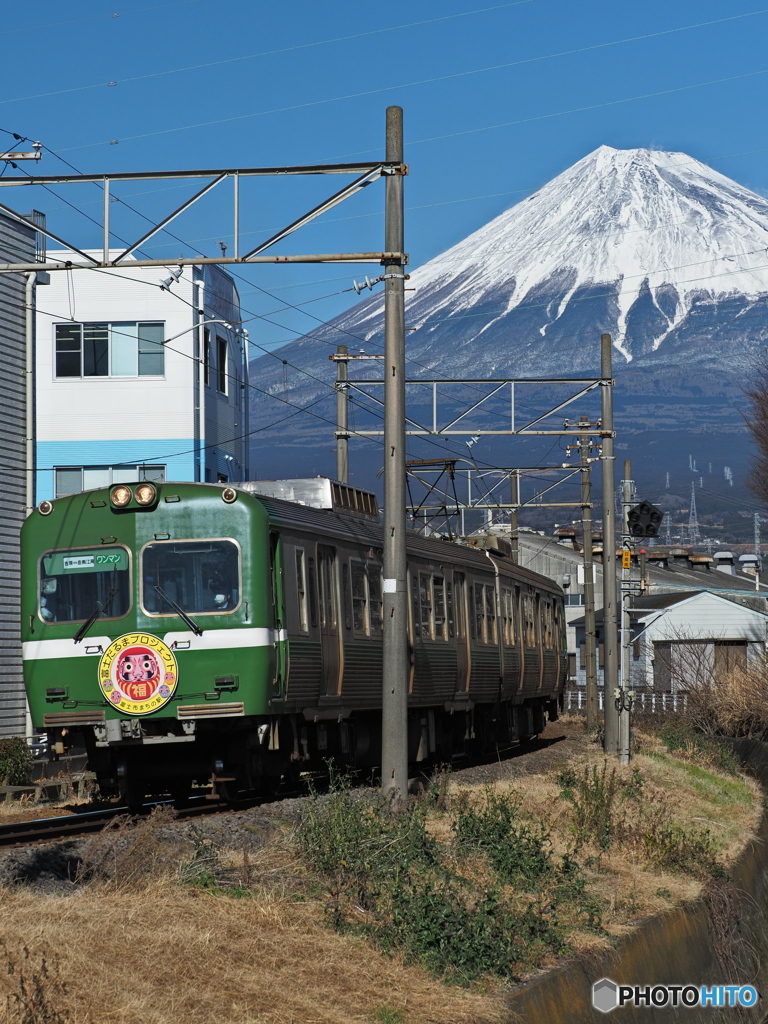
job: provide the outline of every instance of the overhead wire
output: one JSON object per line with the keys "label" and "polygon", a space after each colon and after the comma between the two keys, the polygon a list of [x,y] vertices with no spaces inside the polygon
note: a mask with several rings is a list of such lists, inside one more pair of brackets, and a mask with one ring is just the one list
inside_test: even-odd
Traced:
{"label": "overhead wire", "polygon": [[[737,256],[751,255],[757,252],[763,251],[761,248],[756,250],[751,250],[740,253],[726,254],[711,260],[700,261],[693,263],[661,268],[656,271],[650,271],[635,275],[628,275],[621,280],[630,280],[634,277],[648,277],[657,273],[668,273],[672,270],[684,269],[688,267],[703,265],[714,262],[718,260],[733,258]],[[338,332],[344,333],[360,342],[370,344],[370,340],[365,339],[360,336],[347,331],[320,318],[312,316],[312,314],[307,313],[306,315],[310,316],[320,324]],[[267,290],[255,285],[251,282],[234,272],[233,276],[248,284],[253,288],[277,300],[277,297]],[[70,162],[48,147],[43,147],[48,152],[60,160],[77,173],[81,172]],[[205,255],[200,250],[171,232],[167,231],[166,233],[177,241],[194,249],[200,256]],[[151,224],[151,219],[125,202],[125,206],[133,212],[142,217]],[[450,319],[453,322],[458,319],[465,319],[477,316],[482,314],[460,314]],[[738,270],[730,272],[732,274],[737,274],[741,272],[750,272],[756,269],[765,269],[762,267],[756,268],[741,268]],[[299,304],[289,303],[285,308],[300,309],[298,308],[306,303]],[[326,339],[317,339],[312,337],[312,334],[307,334],[303,336],[305,340],[319,340],[324,342]],[[574,299],[570,301],[590,301],[596,296],[591,296],[586,299]],[[429,324],[442,322],[444,321],[427,320],[422,326]],[[691,283],[697,280],[701,280],[701,278],[694,278],[682,283]],[[282,325],[276,325],[283,329],[291,330]],[[456,256],[455,261],[458,262],[465,257],[460,258]],[[510,310],[512,313],[521,308],[516,306],[516,309]],[[414,360],[409,360],[417,365],[422,365]],[[99,224],[92,218],[88,218],[93,222]],[[525,308],[527,312],[531,307],[527,306]],[[342,291],[351,291],[351,288]],[[100,188],[97,182],[93,182]],[[513,248],[512,251],[520,251]],[[728,276],[727,274],[717,276]],[[331,294],[342,294],[341,292]],[[14,135],[18,138],[14,133],[8,133]],[[169,259],[169,263],[174,262]],[[311,302],[316,300],[307,300]],[[290,333],[299,333],[293,331]],[[332,344],[331,341],[326,343]]]}
{"label": "overhead wire", "polygon": [[18,102],[69,94],[103,88],[107,85],[114,86],[133,83],[166,76],[226,65],[240,63],[244,61],[283,54],[343,42],[358,40],[363,38],[456,19],[533,3],[537,0],[514,0],[508,3],[392,26],[387,25],[374,29],[328,39],[296,44],[256,53],[204,62],[188,66],[116,79],[109,83],[101,82],[0,101],[0,103]]}
{"label": "overhead wire", "polygon": [[158,4],[147,7],[135,8],[107,15],[96,15],[89,17],[56,22],[43,23],[37,22],[33,25],[14,28],[7,28],[0,31],[0,37],[27,31],[41,32],[43,29],[54,28],[106,19],[112,20],[129,15],[148,12],[162,9],[189,5],[193,3],[201,2],[201,0],[173,0],[173,2]]}
{"label": "overhead wire", "polygon": [[[332,385],[330,385],[327,381],[323,381],[319,378],[314,375],[310,374],[301,367],[297,367],[292,365],[292,368],[310,377],[318,383],[323,385],[332,389]],[[306,303],[301,303],[299,304],[289,304],[281,309],[273,312],[279,312],[285,309],[300,309],[300,307]],[[328,327],[333,330],[338,330],[338,328],[330,324],[326,321],[322,321],[320,318],[314,317],[312,318],[316,320],[322,325]],[[262,346],[252,343],[254,347],[259,349],[269,355],[274,355],[274,353],[266,349]],[[74,168],[69,162],[65,160],[56,153],[51,150],[48,151],[52,153],[51,154],[56,156],[71,167],[77,172],[77,168]],[[292,416],[297,414],[301,411],[305,411],[304,407],[295,407],[294,413],[289,414]],[[267,319],[267,315],[255,314],[253,315],[268,322],[275,323]],[[281,329],[286,329],[292,331],[292,333],[299,334],[297,331],[293,331],[289,328],[286,328],[285,325],[279,324],[274,324]],[[265,427],[261,428],[257,428],[254,432],[259,432],[263,429],[269,429],[270,424]],[[265,294],[270,295],[270,293],[266,289],[256,288]],[[744,267],[739,271],[735,271],[732,273],[744,272]],[[269,392],[264,393],[269,394],[273,397],[279,397]],[[183,244],[189,244],[180,239],[176,238]],[[354,336],[359,340],[363,341],[364,339],[360,338],[360,336]],[[449,452],[449,449],[445,448],[441,444],[440,447]],[[146,216],[135,210],[133,211],[142,216]],[[251,283],[241,277],[239,278],[247,283]],[[319,299],[324,297],[320,297],[316,300],[307,300],[310,301],[319,301]],[[321,399],[318,399],[317,402],[312,403],[313,405],[318,403]],[[346,289],[343,291],[350,291],[353,289]],[[305,309],[299,311],[306,313]],[[280,360],[285,364],[287,362],[284,360]],[[711,261],[700,261],[703,262],[713,262]],[[127,205],[129,209],[134,209]],[[341,292],[336,293],[331,294],[341,294]],[[753,250],[749,252],[757,251],[758,250]],[[91,217],[87,219],[93,220]],[[170,264],[174,261],[169,261]],[[433,438],[428,440],[433,441]],[[148,221],[150,219],[145,217]],[[456,453],[451,452],[452,455]],[[757,269],[755,268],[748,268],[751,269]],[[690,265],[696,265],[695,263]],[[277,296],[271,296],[275,298]],[[262,390],[258,389],[254,388],[256,390]],[[291,404],[290,402],[285,404]],[[727,258],[725,257],[719,257],[722,258]],[[87,216],[86,214],[83,215]],[[305,314],[308,315],[312,314]]]}
{"label": "overhead wire", "polygon": [[[282,113],[405,89],[478,75],[543,61],[612,47],[725,23],[768,13],[768,8],[728,17],[620,39],[484,67],[366,90],[222,118],[128,136],[116,141],[125,142],[183,131],[235,122],[276,113]],[[537,116],[423,139],[408,140],[409,146],[495,129],[608,106],[661,96],[768,73],[768,69],[673,88]],[[68,147],[65,152],[109,143],[101,142]],[[0,103],[41,98],[36,95],[5,100]]]}

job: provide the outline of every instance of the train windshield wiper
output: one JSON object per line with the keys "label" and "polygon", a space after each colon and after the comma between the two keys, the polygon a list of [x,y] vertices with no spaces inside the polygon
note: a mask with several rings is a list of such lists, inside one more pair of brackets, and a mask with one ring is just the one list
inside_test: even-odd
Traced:
{"label": "train windshield wiper", "polygon": [[114,598],[118,591],[117,586],[113,586],[109,591],[105,600],[103,603],[97,603],[96,607],[91,615],[81,626],[73,638],[75,644],[80,643],[90,628],[102,612],[110,609]]}
{"label": "train windshield wiper", "polygon": [[154,589],[173,609],[179,616],[197,636],[203,636],[203,631],[194,621],[159,585],[155,585]]}

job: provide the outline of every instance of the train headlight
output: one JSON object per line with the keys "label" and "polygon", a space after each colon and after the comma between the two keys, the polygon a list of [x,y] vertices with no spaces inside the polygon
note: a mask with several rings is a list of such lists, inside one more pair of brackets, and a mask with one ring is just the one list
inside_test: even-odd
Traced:
{"label": "train headlight", "polygon": [[48,500],[44,500],[39,504],[38,509],[41,514],[45,516],[49,515],[53,510],[53,506],[52,502]]}
{"label": "train headlight", "polygon": [[237,498],[237,492],[234,488],[228,487],[222,491],[222,500],[226,503],[233,503]]}
{"label": "train headlight", "polygon": [[138,504],[144,506],[148,506],[154,503],[157,497],[157,492],[156,488],[152,483],[144,482],[137,486],[134,492],[135,499]]}
{"label": "train headlight", "polygon": [[110,491],[110,501],[113,506],[117,508],[124,508],[129,504],[133,496],[131,488],[123,484],[119,484],[112,487]]}

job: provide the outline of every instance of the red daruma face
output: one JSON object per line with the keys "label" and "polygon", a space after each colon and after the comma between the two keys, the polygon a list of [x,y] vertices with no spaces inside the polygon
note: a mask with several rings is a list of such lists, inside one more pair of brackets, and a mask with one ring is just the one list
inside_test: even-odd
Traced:
{"label": "red daruma face", "polygon": [[118,685],[129,698],[136,701],[146,699],[153,693],[160,681],[161,670],[160,665],[153,652],[144,647],[132,647],[127,649],[120,654],[116,668],[116,674]]}

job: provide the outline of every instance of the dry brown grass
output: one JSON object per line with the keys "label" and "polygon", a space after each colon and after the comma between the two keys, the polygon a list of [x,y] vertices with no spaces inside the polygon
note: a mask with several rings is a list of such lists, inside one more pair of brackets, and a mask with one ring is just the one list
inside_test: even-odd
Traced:
{"label": "dry brown grass", "polygon": [[[492,787],[495,792],[514,792],[522,814],[549,827],[553,851],[558,856],[577,850],[577,859],[585,866],[589,893],[597,897],[603,906],[602,925],[606,933],[603,937],[574,928],[567,938],[578,951],[608,944],[612,938],[628,932],[641,918],[665,912],[678,903],[696,899],[703,892],[703,881],[696,876],[661,869],[647,860],[643,839],[651,826],[651,819],[699,832],[708,831],[716,861],[724,867],[733,862],[755,834],[762,812],[762,794],[757,782],[745,775],[726,775],[716,769],[706,751],[690,750],[671,755],[656,737],[642,733],[637,736],[639,752],[629,767],[616,766],[617,779],[630,784],[635,771],[642,777],[642,800],[624,799],[617,802],[615,840],[606,851],[593,842],[578,843],[574,834],[572,806],[562,798],[556,773],[526,776],[524,784],[497,783]],[[600,772],[606,760],[596,748],[569,763],[577,773],[595,766]],[[464,787],[472,798],[478,798],[490,787]]]}
{"label": "dry brown grass", "polygon": [[[448,990],[419,971],[382,957],[362,942],[332,933],[324,926],[322,908],[266,896],[236,901],[177,886],[166,878],[140,891],[102,894],[96,888],[73,897],[42,898],[22,891],[5,891],[0,898],[5,942],[16,947],[25,944],[36,953],[51,949],[59,951],[61,976],[69,988],[62,1002],[74,1023],[83,1024],[239,1024],[257,1020],[262,1024],[342,1024],[371,1021],[377,1008],[387,1006],[407,1012],[408,1022],[469,1024],[501,1019],[494,999],[480,994]],[[0,977],[0,992],[10,990],[13,979]]]}
{"label": "dry brown grass", "polygon": [[[415,967],[380,952],[365,939],[327,928],[327,893],[304,870],[287,828],[276,828],[262,845],[212,851],[209,866],[205,844],[168,841],[169,812],[163,811],[135,826],[111,829],[92,841],[82,866],[80,887],[72,895],[45,895],[20,887],[0,889],[0,940],[15,958],[12,972],[0,953],[0,1018],[12,1024],[355,1024],[395,1021],[410,1024],[492,1024],[506,1020],[499,982],[467,990],[446,986]],[[747,778],[721,775],[708,764],[670,754],[653,737],[639,735],[640,752],[630,768],[616,770],[625,782],[639,768],[644,800],[623,799],[616,819],[619,838],[607,850],[583,841],[576,852],[588,878],[588,892],[602,903],[604,934],[588,931],[575,919],[567,939],[583,954],[627,931],[639,919],[700,895],[702,883],[695,877],[652,868],[643,855],[644,816],[656,812],[681,825],[710,830],[718,858],[724,862],[738,855],[758,825],[762,802],[759,788]],[[576,849],[572,806],[562,798],[556,774],[527,775],[523,782],[495,784],[495,792],[514,790],[522,814],[547,826],[557,855]],[[432,834],[448,843],[451,837],[449,817],[436,809],[429,821]],[[23,1017],[25,1001],[41,979],[50,1001]],[[210,866],[215,869],[215,885],[179,884]],[[572,767],[577,770],[604,763],[597,749],[589,749]],[[488,786],[465,787],[470,799],[481,799]],[[452,785],[449,804],[459,789]]]}
{"label": "dry brown grass", "polygon": [[8,824],[18,821],[31,820],[41,818],[66,816],[74,813],[66,802],[37,804],[27,799],[18,799],[20,800],[4,801],[0,802],[0,823]]}

